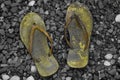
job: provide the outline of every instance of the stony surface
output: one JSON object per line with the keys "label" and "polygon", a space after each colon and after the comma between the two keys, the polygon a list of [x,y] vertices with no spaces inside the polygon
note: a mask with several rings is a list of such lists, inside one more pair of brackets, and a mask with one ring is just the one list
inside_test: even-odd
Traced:
{"label": "stony surface", "polygon": [[[30,78],[32,80],[120,80],[120,8],[119,3],[120,5],[120,0],[0,0],[0,80],[3,80],[3,77],[11,77],[8,79],[13,80],[25,80]],[[30,66],[35,66],[35,65],[30,55],[29,55],[27,50],[21,40],[20,37],[19,31],[20,23],[25,14],[32,11],[38,13],[43,19],[45,23],[46,27],[47,30],[53,39],[54,42],[53,47],[53,53],[55,57],[59,63],[60,67],[58,71],[53,75],[49,77],[44,78],[39,75],[37,71],[35,73],[35,68]],[[78,1],[86,5],[90,10],[92,14],[93,18],[93,28],[89,52],[89,61],[88,65],[84,68],[80,69],[74,69],[67,66],[66,61],[68,50],[69,48],[64,39],[64,31],[65,17],[67,8],[71,3],[77,1]],[[17,75],[16,77],[14,76]]]}

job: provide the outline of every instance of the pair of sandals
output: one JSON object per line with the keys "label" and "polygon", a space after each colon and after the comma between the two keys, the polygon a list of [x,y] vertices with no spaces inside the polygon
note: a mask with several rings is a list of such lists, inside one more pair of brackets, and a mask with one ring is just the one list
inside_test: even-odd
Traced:
{"label": "pair of sandals", "polygon": [[[47,32],[46,29],[44,22],[41,17],[37,14],[33,12],[31,12],[26,15],[25,16],[22,21],[20,25],[20,35],[21,39],[26,47],[32,58],[35,64],[40,75],[44,77],[49,76],[53,74],[58,70],[59,66],[58,62],[57,61],[53,55],[52,52],[52,47],[53,41],[52,39]],[[75,68],[82,68],[86,66],[87,65],[89,56],[88,51],[90,40],[90,38],[92,30],[93,23],[91,14],[89,10],[86,6],[81,3],[77,2],[75,2],[68,7],[66,16],[66,20],[65,29],[64,28],[65,36],[64,34],[67,43],[70,47],[70,49],[68,53],[67,63],[70,67]],[[68,31],[70,36],[70,40],[68,40],[67,35],[67,31]],[[48,45],[47,38],[51,43],[50,48]]]}

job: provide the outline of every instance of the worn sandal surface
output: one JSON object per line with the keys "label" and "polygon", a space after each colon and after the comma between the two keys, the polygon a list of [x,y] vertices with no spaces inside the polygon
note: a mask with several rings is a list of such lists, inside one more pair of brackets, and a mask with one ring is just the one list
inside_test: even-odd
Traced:
{"label": "worn sandal surface", "polygon": [[46,28],[44,23],[42,19],[37,13],[31,12],[27,14],[26,14],[23,19],[20,25],[20,35],[21,39],[25,45],[29,52],[31,56],[35,63],[37,69],[40,75],[44,77],[49,76],[53,74],[58,70],[58,65],[59,67],[58,63],[54,57],[52,53],[52,48],[50,49],[47,42],[47,37],[49,41],[50,39],[51,44],[52,42],[52,40],[46,31]]}
{"label": "worn sandal surface", "polygon": [[[75,68],[82,68],[86,66],[87,65],[89,56],[88,51],[90,40],[90,38],[92,30],[93,23],[91,14],[89,10],[86,6],[81,3],[77,2],[76,2],[72,4],[68,7],[66,17],[65,33],[65,38],[67,42],[70,47],[70,49],[68,53],[67,63],[70,67]],[[66,35],[67,33],[67,29],[70,37],[70,40],[68,40]]]}

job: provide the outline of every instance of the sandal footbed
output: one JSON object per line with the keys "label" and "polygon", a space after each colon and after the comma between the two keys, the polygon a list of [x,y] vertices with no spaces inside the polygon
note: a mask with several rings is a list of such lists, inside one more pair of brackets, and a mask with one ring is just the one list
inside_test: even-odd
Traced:
{"label": "sandal footbed", "polygon": [[[84,52],[85,42],[86,41],[84,37],[85,35],[83,34],[83,30],[79,27],[78,26],[78,25],[75,19],[73,19],[70,23],[68,27],[68,31],[70,36],[70,42],[73,48],[74,49],[70,49],[68,53],[67,63],[70,67],[77,68],[81,68],[85,67],[88,63],[88,59],[89,55],[88,53],[88,49],[87,48]],[[78,15],[78,16],[81,20],[85,26],[89,37],[89,40],[88,40],[90,43],[90,38],[92,30],[93,23],[91,14],[88,8],[84,5],[81,3],[77,2],[72,4],[68,7],[66,17],[66,22],[68,21],[73,14],[73,13]]]}
{"label": "sandal footbed", "polygon": [[[48,76],[49,76],[55,73],[58,69],[58,63],[54,57],[53,55],[49,56],[47,55],[50,53],[50,49],[47,42],[47,37],[41,32],[39,30],[35,30],[34,35],[33,33],[32,52],[30,54],[34,61],[38,71],[40,75],[45,77]],[[31,30],[33,26],[33,24],[38,25],[38,26],[46,31],[45,25],[41,17],[35,13],[31,12],[32,13],[28,13],[27,16],[26,14],[22,21],[20,27],[20,36],[27,49],[29,49],[29,45],[30,41],[29,42]]]}

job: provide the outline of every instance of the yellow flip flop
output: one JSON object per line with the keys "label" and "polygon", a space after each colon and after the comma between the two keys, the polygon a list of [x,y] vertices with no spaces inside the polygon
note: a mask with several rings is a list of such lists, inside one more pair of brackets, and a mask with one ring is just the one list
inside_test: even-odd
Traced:
{"label": "yellow flip flop", "polygon": [[[67,43],[70,47],[70,49],[68,53],[67,63],[70,67],[75,68],[82,68],[86,66],[88,62],[89,56],[88,49],[89,51],[88,47],[89,48],[90,39],[92,30],[93,24],[92,16],[89,10],[84,4],[77,2],[71,4],[70,5],[67,10],[66,18],[65,31],[65,38]],[[70,40],[67,39],[67,29],[70,36]]]}
{"label": "yellow flip flop", "polygon": [[[25,45],[34,61],[38,71],[40,75],[44,77],[49,76],[53,74],[57,71],[59,66],[58,63],[54,57],[52,53],[52,40],[51,38],[46,31],[46,28],[44,22],[40,16],[37,13],[31,12],[27,14],[26,14],[21,22],[20,27],[20,35],[21,39]],[[47,41],[47,37],[49,41],[50,39],[51,45],[51,50],[49,47]]]}

